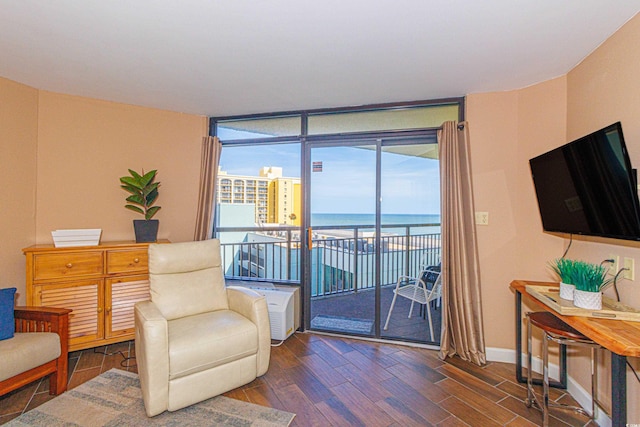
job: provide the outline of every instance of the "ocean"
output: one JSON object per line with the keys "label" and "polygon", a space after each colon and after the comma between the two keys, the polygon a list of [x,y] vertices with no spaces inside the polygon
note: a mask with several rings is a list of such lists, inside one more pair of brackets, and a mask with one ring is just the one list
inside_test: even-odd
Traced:
{"label": "ocean", "polygon": [[[412,227],[411,234],[440,233],[440,214],[382,214],[382,225],[423,224],[437,224],[436,226],[424,227]],[[311,218],[311,227],[338,225],[362,225],[374,227],[375,223],[375,214],[369,214],[320,213],[312,213]],[[405,228],[391,228],[383,227],[383,233],[404,234]]]}

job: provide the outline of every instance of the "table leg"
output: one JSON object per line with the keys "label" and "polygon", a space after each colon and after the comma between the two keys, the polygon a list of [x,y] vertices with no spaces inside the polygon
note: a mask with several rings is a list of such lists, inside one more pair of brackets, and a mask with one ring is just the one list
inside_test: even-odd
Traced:
{"label": "table leg", "polygon": [[522,304],[521,306],[522,297],[521,292],[515,291],[515,327],[516,341],[515,345],[516,357],[516,378],[519,383],[524,383],[528,380],[525,377],[522,372],[522,329],[521,325],[522,313]]}
{"label": "table leg", "polygon": [[[527,383],[527,377],[522,372],[523,367],[522,362],[522,293],[516,290],[515,293],[515,325],[516,341],[515,345],[516,357],[516,378],[519,383]],[[549,384],[552,387],[562,389],[567,389],[567,379],[566,360],[567,362],[566,346],[560,346],[559,363],[559,381],[551,380]],[[536,385],[542,385],[543,381],[538,378],[532,379],[532,383]]]}
{"label": "table leg", "polygon": [[626,368],[626,357],[611,352],[611,382],[612,404],[612,427],[623,427],[627,425],[627,417]]}

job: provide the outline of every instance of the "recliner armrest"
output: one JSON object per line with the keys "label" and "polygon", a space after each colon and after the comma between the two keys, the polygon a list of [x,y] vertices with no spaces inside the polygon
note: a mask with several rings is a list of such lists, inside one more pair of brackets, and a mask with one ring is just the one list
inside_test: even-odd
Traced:
{"label": "recliner armrest", "polygon": [[250,289],[236,286],[227,286],[227,295],[230,309],[242,315],[252,321],[258,329],[258,340],[257,375],[260,376],[267,372],[270,358],[271,332],[266,297]]}
{"label": "recliner armrest", "polygon": [[135,346],[139,377],[142,384],[147,384],[142,387],[147,416],[153,416],[161,413],[168,409],[169,359],[168,336],[168,323],[158,308],[151,301],[137,302],[134,307],[135,325]]}

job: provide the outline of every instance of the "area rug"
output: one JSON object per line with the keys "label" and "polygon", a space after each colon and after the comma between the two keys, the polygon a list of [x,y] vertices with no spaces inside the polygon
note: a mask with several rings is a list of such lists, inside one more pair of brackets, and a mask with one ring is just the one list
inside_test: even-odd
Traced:
{"label": "area rug", "polygon": [[152,418],[146,416],[144,409],[138,376],[132,373],[116,369],[111,370],[77,387],[66,392],[9,422],[5,426],[19,427],[26,426],[83,426],[92,427],[103,426],[107,427],[126,426],[240,426],[288,426],[294,418],[294,414],[237,400],[219,396],[174,412],[165,412]]}
{"label": "area rug", "polygon": [[323,315],[316,315],[311,322],[311,327],[314,329],[318,329],[342,332],[362,334],[370,334],[372,330],[373,321],[365,319],[351,318],[339,316]]}

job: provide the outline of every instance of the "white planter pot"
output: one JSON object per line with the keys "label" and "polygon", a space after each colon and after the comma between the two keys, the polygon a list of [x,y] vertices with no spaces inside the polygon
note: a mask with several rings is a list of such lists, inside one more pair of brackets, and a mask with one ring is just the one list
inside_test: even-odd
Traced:
{"label": "white planter pot", "polygon": [[574,297],[573,302],[576,307],[595,310],[602,310],[602,292],[591,292],[581,291],[576,289],[574,292]]}
{"label": "white planter pot", "polygon": [[573,300],[574,298],[574,292],[575,286],[571,284],[567,284],[562,282],[560,282],[559,293],[560,298],[567,300]]}

